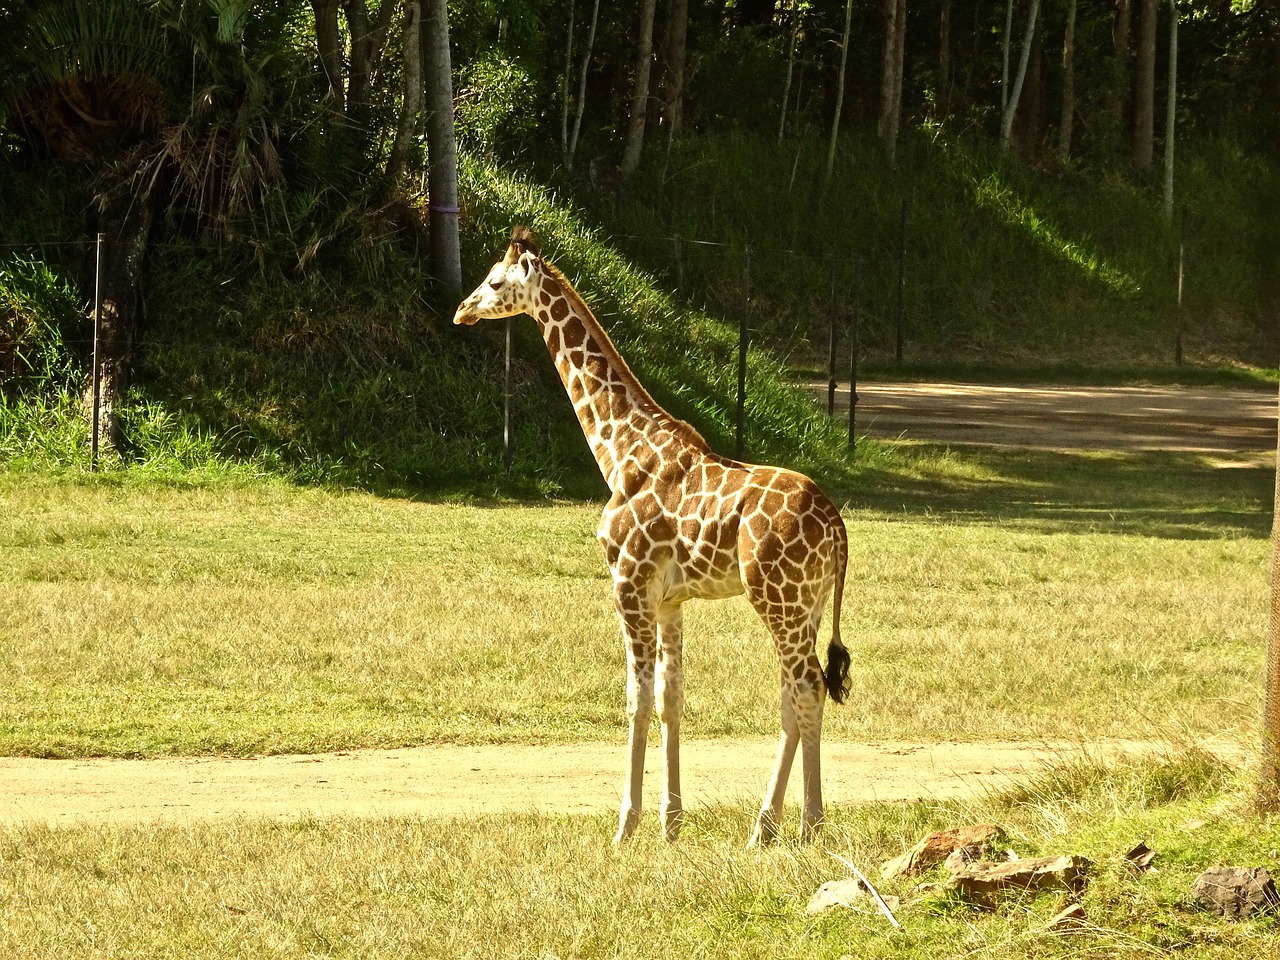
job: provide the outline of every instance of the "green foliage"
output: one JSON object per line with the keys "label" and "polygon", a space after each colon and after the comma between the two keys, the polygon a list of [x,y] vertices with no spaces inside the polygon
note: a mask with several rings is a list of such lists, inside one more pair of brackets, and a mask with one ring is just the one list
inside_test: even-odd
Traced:
{"label": "green foliage", "polygon": [[78,358],[68,342],[83,321],[79,315],[77,290],[66,279],[56,274],[43,260],[13,255],[0,262],[0,403],[6,397],[25,392],[57,393],[69,389],[79,368]]}
{"label": "green foliage", "polygon": [[536,128],[538,119],[529,77],[517,62],[498,53],[492,53],[459,66],[455,79],[455,124],[460,145],[474,152],[492,154],[504,140],[525,136]]}

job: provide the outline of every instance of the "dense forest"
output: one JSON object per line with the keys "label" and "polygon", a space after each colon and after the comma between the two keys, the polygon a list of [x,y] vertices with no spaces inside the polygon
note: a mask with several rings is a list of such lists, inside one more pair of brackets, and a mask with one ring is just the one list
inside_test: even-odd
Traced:
{"label": "dense forest", "polygon": [[[156,457],[183,435],[222,455],[361,482],[434,483],[494,469],[500,385],[491,381],[500,332],[463,339],[447,328],[448,307],[487,265],[513,221],[531,221],[607,315],[657,394],[716,437],[723,436],[724,388],[714,374],[729,349],[717,322],[749,308],[754,335],[770,354],[753,360],[753,377],[785,379],[784,362],[804,367],[825,350],[826,324],[858,317],[869,359],[892,363],[894,314],[912,318],[907,360],[995,367],[1153,365],[1274,366],[1280,283],[1280,5],[1262,0],[657,0],[601,5],[598,0],[536,0],[516,6],[488,0],[0,0],[0,417],[0,447],[10,458],[69,442],[92,374],[93,304],[107,441],[124,457]],[[523,444],[538,452],[525,479],[556,490],[564,479],[549,462],[583,462],[546,403],[547,377],[526,341],[514,377],[527,412]],[[796,450],[796,435],[823,432],[781,399],[774,426],[760,426],[755,447]],[[1173,278],[1190,248],[1186,303]]]}

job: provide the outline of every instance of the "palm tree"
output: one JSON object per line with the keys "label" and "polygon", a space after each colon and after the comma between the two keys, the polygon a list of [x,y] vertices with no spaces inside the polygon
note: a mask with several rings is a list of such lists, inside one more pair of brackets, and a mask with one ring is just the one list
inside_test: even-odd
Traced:
{"label": "palm tree", "polygon": [[[111,443],[121,440],[115,404],[128,383],[130,359],[137,340],[142,271],[155,215],[163,206],[176,203],[195,208],[205,230],[220,230],[235,216],[256,203],[283,177],[277,149],[278,120],[273,117],[272,86],[261,71],[264,63],[279,64],[278,47],[254,60],[255,41],[280,44],[288,14],[285,10],[250,16],[250,0],[18,0],[9,4],[0,38],[0,120],[57,160],[81,170],[97,233],[103,237],[97,358],[102,397],[99,427]],[[86,377],[87,400],[95,372]]]}

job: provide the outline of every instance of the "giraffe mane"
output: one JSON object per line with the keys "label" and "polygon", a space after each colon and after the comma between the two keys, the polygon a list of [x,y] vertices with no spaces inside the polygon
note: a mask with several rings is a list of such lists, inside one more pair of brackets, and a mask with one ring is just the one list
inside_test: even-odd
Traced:
{"label": "giraffe mane", "polygon": [[517,224],[513,229],[510,244],[518,248],[520,252],[530,252],[541,260],[539,244],[533,234],[528,228]]}
{"label": "giraffe mane", "polygon": [[[710,447],[697,429],[687,422],[672,415],[656,401],[632,371],[593,312],[559,268],[541,257],[537,250],[537,242],[526,228],[517,227],[512,239],[514,245],[532,244],[532,250],[545,271],[560,287],[562,292],[576,310],[593,322],[625,372],[631,386],[645,403],[657,412],[658,418],[672,428],[688,435],[690,440],[705,451],[710,452]],[[518,240],[516,234],[522,232],[523,236]]]}

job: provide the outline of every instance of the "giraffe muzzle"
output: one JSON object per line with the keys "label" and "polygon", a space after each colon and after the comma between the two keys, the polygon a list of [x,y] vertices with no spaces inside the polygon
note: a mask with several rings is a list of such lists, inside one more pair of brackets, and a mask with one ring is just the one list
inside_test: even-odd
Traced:
{"label": "giraffe muzzle", "polygon": [[476,324],[480,318],[479,315],[471,311],[467,303],[464,303],[459,306],[454,315],[453,322],[456,325],[463,325],[470,326]]}

